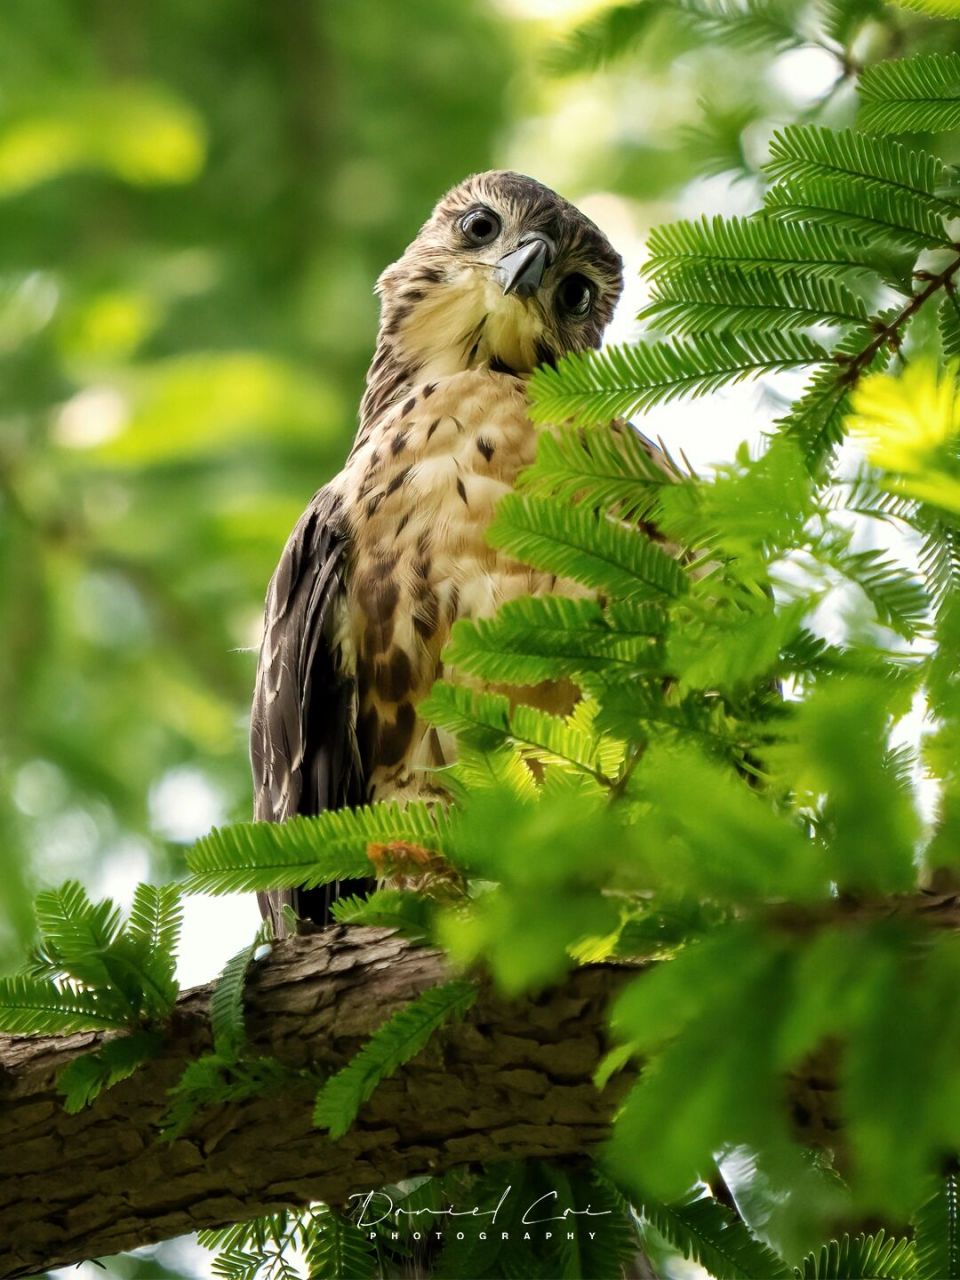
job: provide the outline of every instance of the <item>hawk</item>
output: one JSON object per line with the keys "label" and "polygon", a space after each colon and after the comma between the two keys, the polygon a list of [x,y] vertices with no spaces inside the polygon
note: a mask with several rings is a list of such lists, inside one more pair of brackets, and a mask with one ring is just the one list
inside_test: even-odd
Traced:
{"label": "hawk", "polygon": [[[315,494],[286,545],[268,590],[251,725],[256,819],[272,821],[380,800],[441,797],[434,770],[454,760],[452,741],[418,719],[417,706],[438,676],[456,680],[440,654],[456,619],[488,617],[505,601],[526,595],[583,589],[529,568],[488,546],[485,535],[496,504],[535,457],[537,433],[527,414],[526,378],[536,366],[599,344],[623,286],[622,261],[598,227],[568,201],[529,177],[505,170],[471,176],[441,199],[409,248],[377,281],[382,316],[353,446],[342,471]],[[283,904],[324,924],[335,896],[369,889],[369,882],[343,882],[319,890],[261,894],[261,907],[281,936]],[[518,692],[518,699],[568,712],[577,694],[569,688]]]}

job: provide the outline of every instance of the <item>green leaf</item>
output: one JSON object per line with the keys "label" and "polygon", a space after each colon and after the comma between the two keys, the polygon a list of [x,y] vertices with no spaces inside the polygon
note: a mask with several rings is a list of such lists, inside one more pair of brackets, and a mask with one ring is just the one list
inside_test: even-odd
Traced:
{"label": "green leaf", "polygon": [[421,1051],[436,1031],[450,1020],[464,1015],[476,999],[477,990],[473,983],[454,981],[425,992],[395,1014],[379,1028],[349,1064],[328,1080],[318,1092],[314,1114],[314,1124],[328,1130],[334,1139],[344,1135],[351,1126],[361,1106],[373,1093],[380,1082]]}
{"label": "green leaf", "polygon": [[939,309],[939,329],[943,354],[948,359],[960,356],[960,301],[957,297],[956,290],[952,287],[947,290]]}
{"label": "green leaf", "polygon": [[683,595],[687,589],[686,576],[675,558],[662,550],[643,533],[588,510],[552,501],[509,495],[501,501],[487,535],[491,544],[538,568],[627,600],[658,600]]}
{"label": "green leaf", "polygon": [[639,1204],[645,1219],[686,1258],[698,1263],[718,1280],[784,1280],[791,1275],[791,1269],[770,1248],[754,1237],[740,1219],[710,1195],[695,1190],[685,1201],[666,1203],[644,1197]]}
{"label": "green leaf", "polygon": [[916,1280],[956,1280],[960,1275],[960,1179],[954,1170],[939,1179],[931,1195],[915,1213],[912,1222],[916,1247]]}
{"label": "green leaf", "polygon": [[65,1110],[69,1113],[78,1113],[91,1103],[101,1092],[130,1077],[144,1063],[157,1057],[163,1044],[163,1037],[157,1032],[141,1031],[106,1041],[96,1052],[88,1053],[73,1060],[57,1077],[57,1090],[65,1099]]}
{"label": "green leaf", "polygon": [[958,206],[936,195],[944,173],[943,160],[929,152],[907,147],[892,139],[874,136],[852,129],[832,130],[811,125],[793,125],[775,133],[770,146],[770,159],[763,169],[772,179],[787,182],[816,180],[822,178],[843,179],[906,196],[919,207],[939,216],[954,216]]}
{"label": "green leaf", "polygon": [[244,990],[247,971],[260,941],[259,933],[253,942],[242,949],[229,959],[218,977],[210,1002],[210,1018],[216,1054],[225,1059],[233,1059],[238,1056],[246,1040],[246,1032],[244,1016]]}
{"label": "green leaf", "polygon": [[655,638],[666,626],[662,611],[655,604],[615,604],[605,609],[592,600],[547,596],[526,598],[504,604],[493,619],[463,620],[455,624],[443,661],[459,670],[491,681],[515,684],[530,684],[621,666],[650,670],[661,664]]}
{"label": "green leaf", "polygon": [[865,69],[860,78],[860,123],[862,128],[879,133],[940,133],[960,126],[960,53],[922,53],[906,59],[879,62]]}
{"label": "green leaf", "polygon": [[613,509],[624,520],[650,519],[656,509],[658,495],[665,486],[679,483],[685,477],[666,457],[664,453],[628,424],[605,424],[598,428],[563,428],[540,435],[536,463],[521,474],[519,487],[532,496],[561,498],[587,506]]}
{"label": "green leaf", "polygon": [[589,424],[611,417],[628,416],[685,396],[698,397],[763,374],[824,363],[830,358],[822,346],[807,336],[792,333],[755,331],[737,336],[729,333],[699,333],[689,337],[645,345],[613,347],[567,355],[555,366],[539,366],[531,380],[532,417],[537,421],[566,420]]}
{"label": "green leaf", "polygon": [[[545,763],[563,762],[608,784],[604,770],[622,757],[622,746],[604,738],[575,715],[564,719],[522,704],[511,707],[510,699],[504,695],[477,691],[468,687],[437,681],[427,699],[419,705],[419,713],[428,722],[453,733],[469,746],[488,752],[508,744],[517,744]],[[582,717],[583,702],[578,709]]]}
{"label": "green leaf", "polygon": [[887,1237],[881,1229],[874,1235],[861,1235],[852,1238],[846,1233],[841,1239],[822,1246],[818,1253],[807,1255],[794,1274],[801,1280],[910,1280],[917,1275],[913,1241],[905,1238]]}
{"label": "green leaf", "polygon": [[653,299],[641,311],[637,319],[652,323],[655,329],[668,333],[691,333],[724,329],[733,332],[757,330],[780,330],[830,324],[863,326],[867,320],[865,304],[838,279],[786,275],[759,268],[748,272],[721,264],[693,269],[685,265],[657,276],[653,286]]}
{"label": "green leaf", "polygon": [[558,76],[597,69],[630,52],[644,37],[652,21],[664,11],[666,5],[649,0],[612,5],[576,28],[562,40],[548,49],[546,63],[548,69]]}
{"label": "green leaf", "polygon": [[331,905],[332,916],[336,923],[395,928],[408,936],[421,937],[428,933],[432,908],[429,900],[418,892],[393,890],[377,890],[365,898],[354,896],[340,898]]}
{"label": "green leaf", "polygon": [[98,991],[81,988],[68,981],[56,983],[50,979],[21,975],[0,978],[0,1032],[11,1035],[43,1034],[48,1035],[121,1028],[128,1024],[128,1011]]}
{"label": "green leaf", "polygon": [[942,216],[928,208],[912,194],[889,185],[882,186],[857,178],[826,176],[814,178],[791,179],[772,188],[764,198],[764,210],[774,219],[820,226],[859,235],[869,242],[877,238],[890,241],[906,252],[932,248],[951,248],[953,243],[945,229]]}
{"label": "green leaf", "polygon": [[103,958],[119,937],[122,926],[122,915],[110,898],[93,905],[80,883],[69,880],[57,889],[42,892],[36,898],[35,911],[43,939],[44,952],[55,965],[78,980],[93,985],[108,985],[110,980]]}
{"label": "green leaf", "polygon": [[145,979],[145,996],[152,1011],[162,1017],[174,1004],[179,988],[175,977],[177,952],[182,924],[181,890],[178,885],[155,886],[140,883],[136,888],[128,922],[124,932],[124,942],[129,946],[133,964],[142,969]]}
{"label": "green leaf", "polygon": [[[648,260],[642,270],[643,275],[654,280],[683,268],[692,269],[721,266],[751,272],[759,269],[793,278],[833,278],[850,273],[874,272],[885,274],[892,264],[874,247],[869,247],[858,237],[815,226],[801,227],[757,215],[747,218],[704,218],[698,221],[681,221],[653,228],[647,242]],[[899,270],[908,276],[910,267],[905,260],[899,263]]]}
{"label": "green leaf", "polygon": [[367,851],[368,844],[405,840],[431,849],[442,850],[447,823],[444,812],[418,803],[402,807],[388,803],[350,810],[328,811],[314,817],[295,818],[283,823],[246,823],[214,830],[188,852],[187,861],[192,874],[187,891],[218,894],[300,886],[314,887],[334,880],[367,876],[371,871]]}
{"label": "green leaf", "polygon": [[321,1277],[325,1280],[368,1280],[378,1273],[376,1245],[356,1225],[324,1206],[316,1206],[312,1211],[309,1223],[305,1230],[306,1244],[304,1255],[312,1276]]}

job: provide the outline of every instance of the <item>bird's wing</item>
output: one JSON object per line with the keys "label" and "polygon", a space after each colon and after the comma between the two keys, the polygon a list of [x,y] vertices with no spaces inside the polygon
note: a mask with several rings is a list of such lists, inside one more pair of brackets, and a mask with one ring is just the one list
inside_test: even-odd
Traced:
{"label": "bird's wing", "polygon": [[[329,487],[318,491],[293,531],[285,547],[267,593],[264,627],[251,719],[251,749],[256,819],[279,822],[298,814],[308,815],[361,803],[363,790],[356,736],[357,696],[353,659],[343,628],[345,589],[349,543],[338,517],[338,498]],[[262,914],[272,919],[276,936],[283,936],[282,907],[288,903],[300,914],[324,924],[329,917],[330,900],[338,895],[337,885],[315,891],[283,890],[259,895]],[[366,886],[339,886],[349,892]]]}

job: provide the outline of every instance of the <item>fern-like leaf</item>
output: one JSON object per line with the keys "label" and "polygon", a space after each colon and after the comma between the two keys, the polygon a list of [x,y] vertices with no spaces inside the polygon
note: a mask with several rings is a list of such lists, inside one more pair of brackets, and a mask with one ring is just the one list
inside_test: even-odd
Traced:
{"label": "fern-like leaf", "polygon": [[779,274],[761,268],[748,272],[721,264],[695,270],[686,267],[656,276],[653,299],[640,312],[638,318],[667,333],[691,333],[724,329],[733,332],[794,329],[826,324],[863,326],[867,320],[866,305],[839,280]]}
{"label": "fern-like leaf", "polygon": [[629,416],[686,396],[701,397],[724,387],[766,374],[825,363],[829,357],[822,346],[802,334],[759,331],[736,336],[728,333],[700,333],[687,338],[642,345],[614,347],[568,355],[555,366],[540,366],[531,380],[532,414],[537,421],[569,420],[590,425],[611,417]]}
{"label": "fern-like leaf", "polygon": [[931,153],[917,148],[909,148],[890,138],[870,135],[858,130],[833,130],[809,125],[801,126],[794,125],[774,134],[770,148],[770,160],[763,168],[770,178],[785,182],[817,180],[821,178],[850,180],[903,195],[934,215],[954,216],[957,206],[936,194],[945,170],[942,160]]}
{"label": "fern-like leaf", "polygon": [[654,638],[664,627],[663,611],[650,604],[617,604],[605,610],[594,601],[549,596],[510,601],[491,619],[457,622],[443,657],[447,664],[495,683],[536,684],[544,680],[568,677],[620,665],[633,669],[658,665]]}
{"label": "fern-like leaf", "polygon": [[814,226],[802,227],[761,216],[747,218],[704,218],[698,221],[680,221],[654,228],[647,241],[648,259],[641,272],[653,280],[682,268],[695,269],[720,265],[748,272],[760,269],[794,278],[835,278],[839,276],[869,272],[909,279],[910,263],[904,258],[897,259],[866,244],[861,238]]}
{"label": "fern-like leaf", "polygon": [[376,1242],[370,1240],[356,1225],[324,1206],[316,1206],[311,1212],[309,1224],[304,1229],[305,1246],[304,1253],[311,1276],[321,1277],[325,1280],[370,1280],[377,1272]]}
{"label": "fern-like leaf", "polygon": [[783,1280],[791,1275],[790,1269],[772,1250],[752,1235],[742,1221],[711,1196],[698,1191],[684,1201],[668,1204],[644,1198],[640,1205],[645,1219],[685,1257],[699,1263],[717,1280],[755,1280],[758,1276],[770,1280]]}
{"label": "fern-like leaf", "polygon": [[890,186],[878,186],[860,179],[826,176],[791,180],[775,186],[765,195],[764,206],[769,216],[791,222],[799,221],[859,235],[869,241],[880,238],[894,243],[905,251],[953,247],[941,216],[927,208],[912,195]]}
{"label": "fern-like leaf", "polygon": [[244,991],[247,971],[260,941],[259,933],[252,943],[242,949],[229,959],[218,977],[210,1002],[210,1019],[216,1054],[225,1059],[232,1059],[237,1057],[246,1039],[244,1012]]}
{"label": "fern-like leaf", "polygon": [[334,880],[367,876],[371,870],[366,851],[369,844],[405,840],[433,849],[442,850],[447,821],[443,813],[417,803],[405,807],[389,804],[379,804],[354,810],[327,811],[314,817],[292,819],[284,823],[248,823],[215,830],[196,844],[187,856],[192,875],[188,883],[188,891],[219,894],[298,886],[314,887]]}
{"label": "fern-like leaf", "polygon": [[687,591],[687,578],[676,560],[640,532],[584,509],[555,502],[509,495],[499,504],[495,518],[488,531],[488,541],[528,564],[626,600],[661,600],[682,595]]}
{"label": "fern-like leaf", "polygon": [[911,1280],[916,1274],[916,1261],[913,1242],[908,1239],[889,1237],[881,1230],[874,1235],[845,1236],[821,1247],[818,1253],[807,1255],[795,1273],[799,1280]]}
{"label": "fern-like leaf", "polygon": [[912,1221],[916,1246],[916,1280],[958,1280],[960,1276],[960,1176],[952,1170],[941,1178],[932,1194],[916,1212]]}
{"label": "fern-like leaf", "polygon": [[634,2],[613,5],[572,30],[563,40],[550,48],[546,58],[547,69],[558,76],[597,69],[631,52],[646,34],[652,21],[662,13],[665,6],[661,4]]}
{"label": "fern-like leaf", "polygon": [[107,993],[83,988],[69,981],[55,981],[30,975],[15,975],[0,978],[0,1032],[11,1035],[51,1034],[65,1034],[82,1031],[107,1030],[125,1027],[129,1020],[129,1011]]}
{"label": "fern-like leaf", "polygon": [[664,486],[679,482],[684,476],[666,455],[630,425],[605,425],[595,428],[563,428],[540,436],[535,464],[520,475],[520,487],[531,496],[550,496],[615,511],[624,520],[650,519],[656,511],[658,494]]}
{"label": "fern-like leaf", "polygon": [[481,751],[489,751],[509,745],[518,745],[545,763],[562,762],[606,784],[611,780],[605,771],[611,767],[607,756],[612,747],[622,755],[620,744],[612,744],[583,720],[583,702],[574,715],[565,719],[521,704],[511,709],[510,700],[504,695],[476,691],[465,687],[437,682],[426,700],[420,704],[420,713],[425,720],[456,735],[469,746]]}
{"label": "fern-like leaf", "polygon": [[101,1092],[130,1077],[140,1066],[156,1057],[163,1044],[163,1037],[157,1032],[141,1031],[108,1040],[95,1052],[84,1054],[72,1061],[57,1077],[57,1090],[64,1098],[64,1108],[69,1113],[78,1113],[91,1103]]}
{"label": "fern-like leaf", "polygon": [[940,133],[960,126],[960,53],[921,53],[906,59],[880,62],[864,70],[860,82],[860,126],[866,130],[881,133]]}
{"label": "fern-like leaf", "polygon": [[380,1082],[420,1052],[437,1030],[452,1019],[462,1017],[475,1001],[477,990],[470,982],[454,981],[429,990],[392,1016],[370,1039],[348,1065],[328,1080],[318,1093],[313,1121],[318,1127],[328,1130],[333,1138],[338,1138],[347,1132],[362,1105],[372,1094]]}

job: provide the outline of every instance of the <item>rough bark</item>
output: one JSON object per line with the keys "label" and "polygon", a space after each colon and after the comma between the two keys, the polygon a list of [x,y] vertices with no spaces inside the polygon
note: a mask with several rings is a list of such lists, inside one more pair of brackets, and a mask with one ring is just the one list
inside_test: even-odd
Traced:
{"label": "rough bark", "polygon": [[[348,1135],[334,1143],[311,1126],[312,1086],[299,1083],[279,1096],[256,1098],[202,1112],[185,1135],[171,1142],[159,1135],[169,1090],[187,1063],[211,1047],[207,1010],[211,987],[196,988],[180,998],[163,1054],[77,1115],[67,1115],[55,1088],[56,1075],[68,1062],[97,1046],[99,1036],[0,1039],[0,1277],[20,1276],[254,1216],[289,1204],[320,1200],[339,1206],[351,1195],[406,1177],[473,1162],[515,1157],[559,1157],[583,1151],[602,1138],[627,1081],[619,1076],[601,1093],[590,1080],[603,1051],[603,1024],[609,996],[634,969],[595,965],[572,973],[561,987],[534,999],[507,1002],[485,990],[464,1023],[443,1031],[420,1056],[379,1087]],[[253,1048],[295,1068],[338,1069],[389,1014],[447,976],[442,957],[385,930],[333,928],[277,944],[269,959],[255,966],[248,983],[247,1019]]]}

